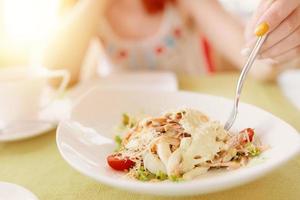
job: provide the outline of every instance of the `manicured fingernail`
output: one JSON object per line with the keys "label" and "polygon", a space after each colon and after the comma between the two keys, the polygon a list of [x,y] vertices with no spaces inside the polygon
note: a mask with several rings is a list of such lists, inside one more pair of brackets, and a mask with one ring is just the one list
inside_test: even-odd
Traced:
{"label": "manicured fingernail", "polygon": [[256,27],[255,31],[255,35],[259,37],[260,37],[266,34],[269,30],[269,25],[265,22],[264,22],[260,24]]}
{"label": "manicured fingernail", "polygon": [[244,55],[245,57],[250,55],[251,51],[251,49],[247,47],[245,48],[243,48],[240,53],[243,57]]}

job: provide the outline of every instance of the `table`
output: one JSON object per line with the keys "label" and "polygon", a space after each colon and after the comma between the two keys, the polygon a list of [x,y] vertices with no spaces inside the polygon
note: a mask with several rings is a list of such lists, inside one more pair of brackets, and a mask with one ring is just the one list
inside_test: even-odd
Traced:
{"label": "table", "polygon": [[[55,138],[55,131],[50,132],[35,138],[24,141],[0,144],[0,180],[11,182],[24,186],[33,192],[42,200],[85,200],[114,199],[131,200],[135,199],[152,200],[170,200],[175,198],[159,197],[130,193],[102,185],[89,178],[82,175],[70,167],[61,157],[56,147]],[[235,199],[248,200],[269,200],[284,199],[293,200],[300,199],[300,155],[282,167],[260,179],[254,182],[229,190],[216,193],[193,197],[179,198],[177,199],[200,200],[230,200]],[[300,112],[294,107],[288,101],[281,93],[276,84],[262,84],[252,79],[248,79],[242,97],[243,101],[256,105],[278,116],[286,121],[300,131]],[[234,73],[225,73],[201,78],[193,76],[185,77],[179,77],[179,84],[181,89],[218,95],[228,97],[234,97],[234,89],[238,76]]]}

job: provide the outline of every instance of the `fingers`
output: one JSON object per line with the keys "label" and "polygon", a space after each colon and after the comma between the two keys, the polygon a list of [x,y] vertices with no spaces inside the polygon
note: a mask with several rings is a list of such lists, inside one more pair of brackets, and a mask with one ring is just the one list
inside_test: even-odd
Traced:
{"label": "fingers", "polygon": [[281,41],[286,38],[293,33],[296,29],[300,27],[300,6],[290,14],[274,31],[269,34],[269,36],[265,42],[264,46],[262,48],[262,52],[270,48]]}
{"label": "fingers", "polygon": [[292,34],[286,38],[282,40],[278,43],[272,47],[264,51],[260,54],[260,58],[271,58],[278,57],[279,55],[284,53],[300,45],[300,27],[295,31]]}
{"label": "fingers", "polygon": [[264,22],[268,23],[269,26],[271,31],[273,30],[286,18],[300,5],[300,1],[298,0],[288,0],[290,1],[284,0],[277,0],[272,3],[272,5],[267,10],[265,14],[263,14],[261,18],[258,20],[258,24]]}
{"label": "fingers", "polygon": [[254,16],[254,20],[252,20],[251,25],[248,26],[246,31],[248,36],[247,40],[246,47],[242,52],[248,52],[253,47],[255,43],[257,38],[254,34],[254,31],[257,26],[263,22],[269,25],[270,32],[268,38],[263,46],[261,51],[265,51],[273,46],[288,36],[300,26],[300,0],[288,0],[290,1],[282,0],[271,0],[267,1],[263,0],[256,13]]}
{"label": "fingers", "polygon": [[257,21],[253,22],[254,26],[254,27],[251,27],[252,33],[253,34],[249,33],[250,34],[249,38],[247,38],[248,41],[255,36],[253,33],[255,29],[255,27],[262,23],[264,22],[268,24],[270,28],[270,32],[274,30],[278,26],[300,5],[300,1],[298,0],[288,0],[290,1],[284,0],[273,0],[269,6],[262,4],[267,7],[261,14],[257,19]]}
{"label": "fingers", "polygon": [[[286,61],[287,57],[291,59],[294,58],[289,56],[295,55],[295,53],[288,53],[289,57],[285,54],[300,45],[300,1],[291,0],[291,1],[285,3],[290,5],[284,6],[283,7],[282,0],[278,0],[272,4],[268,9],[266,13],[262,16],[263,20],[268,20],[268,19],[272,12],[269,10],[278,10],[281,5],[283,11],[278,12],[277,14],[273,14],[274,19],[268,21],[270,28],[274,30],[270,32],[268,37],[263,46],[259,58],[261,59],[270,58],[274,59],[276,56],[279,62]],[[248,42],[247,47],[252,47],[256,40],[255,36]],[[277,25],[276,21],[279,21],[279,18],[283,18],[284,17],[286,18],[283,20]],[[285,16],[291,9],[292,12],[286,17]],[[295,10],[292,10],[294,6],[296,6]],[[279,55],[284,54],[284,57]]]}
{"label": "fingers", "polygon": [[251,70],[250,71],[251,76],[258,80],[263,81],[272,81],[276,78],[277,72],[277,66],[275,65],[269,64],[269,62],[268,61],[256,60]]}
{"label": "fingers", "polygon": [[274,0],[262,0],[259,5],[258,8],[254,14],[252,18],[246,28],[245,32],[245,36],[246,40],[250,40],[253,36],[253,32],[254,32],[256,26],[259,19],[266,11],[272,4]]}
{"label": "fingers", "polygon": [[283,63],[291,60],[296,57],[300,57],[300,46],[298,46],[294,48],[276,57],[274,57],[274,61],[275,60],[280,63]]}

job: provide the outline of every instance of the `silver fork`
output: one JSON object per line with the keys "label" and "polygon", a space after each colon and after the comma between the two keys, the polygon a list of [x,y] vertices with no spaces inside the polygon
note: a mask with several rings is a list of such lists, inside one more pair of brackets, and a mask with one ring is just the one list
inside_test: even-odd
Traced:
{"label": "silver fork", "polygon": [[224,127],[227,131],[231,128],[234,123],[238,113],[238,109],[240,97],[243,87],[245,81],[249,71],[251,68],[263,44],[267,37],[267,35],[265,35],[258,37],[258,38],[255,45],[250,54],[242,70],[237,84],[235,96],[234,103],[230,116],[226,123]]}

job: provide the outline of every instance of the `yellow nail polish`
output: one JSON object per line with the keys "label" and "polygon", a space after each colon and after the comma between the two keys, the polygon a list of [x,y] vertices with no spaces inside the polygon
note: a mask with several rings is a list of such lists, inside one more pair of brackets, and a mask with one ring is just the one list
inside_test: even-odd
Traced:
{"label": "yellow nail polish", "polygon": [[265,35],[269,30],[269,25],[265,22],[261,23],[260,26],[259,24],[255,30],[255,35],[259,37]]}

